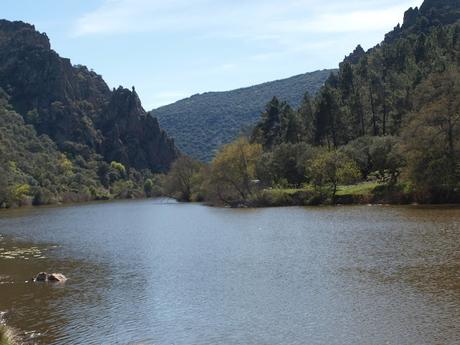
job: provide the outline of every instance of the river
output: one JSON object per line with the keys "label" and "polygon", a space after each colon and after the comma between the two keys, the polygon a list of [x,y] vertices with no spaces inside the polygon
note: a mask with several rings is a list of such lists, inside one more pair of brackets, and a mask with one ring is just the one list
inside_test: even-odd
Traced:
{"label": "river", "polygon": [[[7,322],[37,344],[120,344],[201,345],[232,344],[387,345],[460,344],[460,208],[451,207],[379,206],[324,207],[310,208],[234,209],[211,208],[197,204],[183,204],[153,200],[89,204],[66,207],[32,208],[0,212],[0,310],[8,310]],[[48,285],[28,282],[38,271],[62,272],[70,279],[63,285]]]}

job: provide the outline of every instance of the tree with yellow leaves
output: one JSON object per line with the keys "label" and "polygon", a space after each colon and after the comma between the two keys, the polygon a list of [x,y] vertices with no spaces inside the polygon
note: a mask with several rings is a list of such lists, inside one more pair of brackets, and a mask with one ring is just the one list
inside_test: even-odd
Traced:
{"label": "tree with yellow leaves", "polygon": [[256,166],[262,155],[262,146],[259,144],[250,144],[246,138],[240,138],[234,142],[224,146],[212,161],[210,169],[210,177],[208,183],[208,189],[211,199],[231,205],[239,203],[245,203],[254,193],[257,189],[258,183],[256,173]]}

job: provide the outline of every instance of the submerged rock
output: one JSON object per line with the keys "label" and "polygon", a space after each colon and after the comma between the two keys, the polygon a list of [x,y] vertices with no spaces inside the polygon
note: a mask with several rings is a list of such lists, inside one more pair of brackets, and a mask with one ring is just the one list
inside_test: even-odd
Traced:
{"label": "submerged rock", "polygon": [[63,274],[59,273],[53,273],[49,274],[45,272],[39,272],[33,279],[34,282],[51,282],[62,283],[66,281],[67,279]]}

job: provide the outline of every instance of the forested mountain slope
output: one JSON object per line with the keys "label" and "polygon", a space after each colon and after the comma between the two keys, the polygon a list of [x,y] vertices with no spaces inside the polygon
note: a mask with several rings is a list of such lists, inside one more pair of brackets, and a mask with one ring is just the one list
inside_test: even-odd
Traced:
{"label": "forested mountain slope", "polygon": [[[329,78],[314,99],[306,99],[298,112],[276,98],[270,102],[252,134],[252,142],[262,145],[264,149],[264,177],[267,184],[286,183],[296,186],[303,183],[334,184],[334,191],[338,182],[351,172],[354,177],[367,181],[376,179],[390,188],[410,193],[417,200],[432,202],[460,202],[460,0],[426,0],[420,8],[411,8],[405,14],[403,23],[387,34],[383,42],[366,52],[360,46],[341,63],[339,72]],[[359,167],[359,175],[354,173]]]}
{"label": "forested mountain slope", "polygon": [[[44,190],[49,196],[48,200],[58,200],[64,191],[71,190],[75,195],[84,194],[84,198],[94,198],[110,193],[111,184],[105,180],[110,171],[110,163],[115,162],[113,166],[120,168],[115,172],[111,182],[115,182],[117,172],[123,172],[121,180],[133,182],[132,176],[136,175],[136,183],[141,184],[142,176],[136,172],[144,171],[143,176],[166,171],[179,154],[172,140],[161,130],[157,121],[145,112],[135,91],[122,88],[110,90],[101,77],[83,66],[73,66],[69,59],[62,58],[51,48],[47,35],[36,31],[33,26],[25,23],[0,20],[0,133],[1,137],[0,156],[3,173],[3,190],[8,192],[0,193],[0,205],[8,199],[35,198]],[[57,160],[65,162],[67,174],[76,178],[71,182],[59,177]],[[25,192],[21,197],[11,198],[16,187],[22,185]],[[40,155],[46,158],[37,160]]]}
{"label": "forested mountain slope", "polygon": [[289,78],[226,92],[210,92],[194,96],[154,110],[150,113],[158,119],[161,125],[169,134],[175,138],[176,143],[182,151],[197,159],[208,161],[213,157],[215,152],[220,146],[233,140],[244,129],[253,125],[259,118],[265,104],[274,96],[286,101],[294,107],[299,106],[305,93],[315,94],[334,70],[325,70],[296,76]]}

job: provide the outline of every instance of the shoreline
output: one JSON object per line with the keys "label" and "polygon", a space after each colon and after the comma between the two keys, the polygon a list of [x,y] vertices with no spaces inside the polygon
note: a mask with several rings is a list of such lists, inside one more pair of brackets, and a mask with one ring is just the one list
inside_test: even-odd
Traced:
{"label": "shoreline", "polygon": [[3,324],[1,325],[0,326],[0,345],[18,345],[19,343],[16,335],[13,329]]}
{"label": "shoreline", "polygon": [[5,208],[0,208],[0,213],[9,211],[34,210],[65,207],[108,204],[129,201],[142,201],[167,199],[174,200],[179,203],[201,204],[209,207],[226,208],[257,208],[290,207],[309,207],[332,206],[408,206],[460,206],[460,199],[456,200],[442,200],[439,202],[425,202],[416,198],[413,193],[409,193],[389,191],[382,193],[375,193],[373,190],[366,193],[338,193],[335,197],[335,202],[331,202],[330,197],[319,194],[311,190],[301,189],[268,189],[256,194],[251,200],[239,201],[232,204],[222,204],[203,201],[185,201],[176,199],[170,196],[161,196],[137,198],[132,198],[101,200],[93,200],[77,202],[65,202],[42,205],[28,205]]}
{"label": "shoreline", "polygon": [[421,205],[430,206],[460,206],[460,195],[454,195],[449,198],[438,195],[432,198],[428,201],[418,198],[416,194],[398,189],[391,189],[384,185],[378,185],[366,183],[347,186],[341,186],[332,201],[331,196],[317,191],[310,188],[278,188],[266,189],[256,192],[247,200],[242,200],[229,204],[207,201],[190,201],[180,200],[170,196],[160,195],[149,197],[127,198],[108,199],[104,200],[98,199],[84,201],[70,202],[62,202],[43,205],[27,205],[4,208],[0,208],[0,214],[5,211],[35,210],[53,208],[76,206],[99,205],[129,201],[139,201],[169,199],[181,203],[187,203],[200,204],[211,207],[250,208],[257,208],[317,206],[362,206],[369,205],[378,206],[382,205],[395,206]]}

